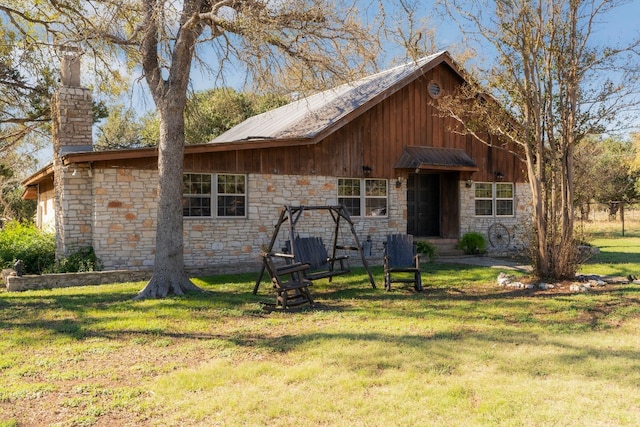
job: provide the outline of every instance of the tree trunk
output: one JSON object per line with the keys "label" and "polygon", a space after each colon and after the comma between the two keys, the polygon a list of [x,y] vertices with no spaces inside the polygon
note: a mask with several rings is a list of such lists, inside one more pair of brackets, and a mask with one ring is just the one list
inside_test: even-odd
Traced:
{"label": "tree trunk", "polygon": [[183,176],[184,136],[184,119],[183,112],[176,101],[166,101],[167,105],[158,108],[160,119],[160,134],[158,168],[159,172],[156,244],[156,248],[152,278],[146,286],[135,299],[152,298],[163,298],[170,294],[177,295],[183,295],[185,291],[201,291],[201,289],[192,283],[186,273],[184,266],[183,244],[182,179],[175,179]]}

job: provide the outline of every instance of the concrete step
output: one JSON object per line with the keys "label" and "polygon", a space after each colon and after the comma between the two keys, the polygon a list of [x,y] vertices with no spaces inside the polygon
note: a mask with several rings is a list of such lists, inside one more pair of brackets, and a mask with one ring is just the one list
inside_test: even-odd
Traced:
{"label": "concrete step", "polygon": [[438,256],[446,257],[457,256],[462,256],[466,254],[461,250],[455,248],[458,243],[457,239],[431,238],[417,238],[416,241],[426,241],[432,244],[437,248],[438,252]]}

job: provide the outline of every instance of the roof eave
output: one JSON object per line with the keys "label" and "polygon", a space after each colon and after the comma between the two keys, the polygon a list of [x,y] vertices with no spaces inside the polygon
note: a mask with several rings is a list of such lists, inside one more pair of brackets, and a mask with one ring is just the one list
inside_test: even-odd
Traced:
{"label": "roof eave", "polygon": [[54,164],[50,163],[21,182],[24,187],[34,186],[45,180],[49,176],[53,173],[53,165]]}

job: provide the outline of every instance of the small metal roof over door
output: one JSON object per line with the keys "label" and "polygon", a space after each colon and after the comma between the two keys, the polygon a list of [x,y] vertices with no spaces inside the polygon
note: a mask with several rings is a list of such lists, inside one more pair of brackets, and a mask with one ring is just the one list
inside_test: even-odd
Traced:
{"label": "small metal roof over door", "polygon": [[455,171],[478,171],[479,168],[475,161],[463,150],[459,149],[413,146],[407,146],[394,166],[397,169],[417,169],[432,170]]}

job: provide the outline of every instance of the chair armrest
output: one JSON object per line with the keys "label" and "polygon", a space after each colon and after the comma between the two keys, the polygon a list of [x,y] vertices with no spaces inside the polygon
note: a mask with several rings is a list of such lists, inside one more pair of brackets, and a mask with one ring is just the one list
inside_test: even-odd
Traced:
{"label": "chair armrest", "polygon": [[271,257],[281,258],[288,259],[292,259],[295,257],[292,255],[287,253],[273,252],[266,254]]}
{"label": "chair armrest", "polygon": [[311,264],[298,262],[298,263],[289,264],[279,267],[277,267],[277,273],[280,275],[285,275],[295,273],[302,272],[309,269]]}

